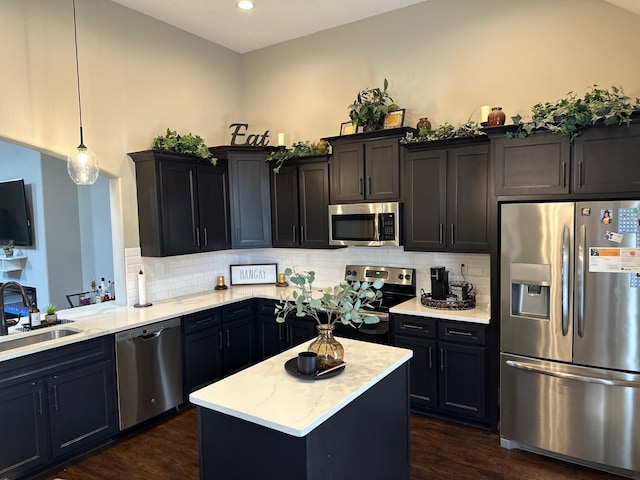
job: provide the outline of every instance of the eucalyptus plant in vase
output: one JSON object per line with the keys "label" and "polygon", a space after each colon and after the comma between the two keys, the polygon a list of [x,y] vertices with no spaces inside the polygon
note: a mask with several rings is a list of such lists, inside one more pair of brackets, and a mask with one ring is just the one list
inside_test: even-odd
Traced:
{"label": "eucalyptus plant in vase", "polygon": [[339,322],[357,329],[363,324],[371,324],[379,322],[379,317],[367,314],[367,309],[371,309],[376,302],[381,303],[383,282],[380,278],[373,282],[355,281],[349,278],[332,287],[321,289],[314,289],[315,272],[297,272],[291,268],[285,268],[285,274],[298,290],[294,290],[291,298],[281,298],[275,309],[276,321],[280,323],[284,322],[287,316],[294,312],[297,317],[309,316],[315,319],[317,323],[318,336],[308,347],[308,351],[315,351],[318,355],[318,368],[322,370],[340,364],[344,357],[344,348],[333,336],[334,325]]}

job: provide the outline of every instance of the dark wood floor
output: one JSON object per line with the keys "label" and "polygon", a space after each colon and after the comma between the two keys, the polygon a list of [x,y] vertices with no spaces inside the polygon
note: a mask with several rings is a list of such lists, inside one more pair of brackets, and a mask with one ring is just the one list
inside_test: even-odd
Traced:
{"label": "dark wood floor", "polygon": [[[411,415],[411,448],[412,480],[471,479],[506,480],[598,480],[621,478],[522,451],[509,451],[499,447],[499,437],[485,431],[420,415]],[[117,479],[138,480],[182,480],[199,479],[196,408],[190,407],[131,435],[122,438],[115,443],[77,461],[40,477],[41,480],[53,480],[59,478],[67,480],[113,480]],[[366,447],[363,454],[366,461]]]}

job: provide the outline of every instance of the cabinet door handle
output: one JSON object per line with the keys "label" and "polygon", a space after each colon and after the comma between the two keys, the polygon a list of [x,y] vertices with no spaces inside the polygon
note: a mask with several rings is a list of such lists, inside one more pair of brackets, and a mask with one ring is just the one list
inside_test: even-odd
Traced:
{"label": "cabinet door handle", "polygon": [[581,188],[583,185],[583,162],[579,162],[578,165],[578,188]]}
{"label": "cabinet door handle", "polygon": [[296,225],[292,225],[292,237],[294,244],[296,241]]}
{"label": "cabinet door handle", "polygon": [[300,228],[301,233],[300,234],[300,241],[303,242],[305,241],[304,229],[304,225],[301,225]]}
{"label": "cabinet door handle", "polygon": [[282,341],[283,339],[283,324],[279,324],[278,326],[279,330],[279,341]]}
{"label": "cabinet door handle", "polygon": [[292,334],[291,330],[291,326],[287,325],[285,328],[285,332],[286,336],[285,340],[287,344],[287,345],[291,342]]}
{"label": "cabinet door handle", "polygon": [[200,232],[199,227],[196,227],[196,242],[198,247],[200,247],[201,246],[200,241]]}
{"label": "cabinet door handle", "polygon": [[443,244],[444,232],[444,224],[440,223],[442,224],[439,224],[439,243],[442,244]]}
{"label": "cabinet door handle", "polygon": [[451,245],[454,245],[455,243],[455,224],[452,223],[450,227],[451,233]]}
{"label": "cabinet door handle", "polygon": [[42,393],[42,389],[38,389],[38,393],[39,407],[38,413],[39,413],[41,417],[43,414],[43,406]]}
{"label": "cabinet door handle", "polygon": [[226,331],[226,344],[227,348],[230,348],[230,331],[228,328]]}
{"label": "cabinet door handle", "polygon": [[430,345],[428,348],[429,364],[428,362],[429,369],[433,369],[432,348]]}
{"label": "cabinet door handle", "polygon": [[222,333],[223,332],[219,332],[218,337],[219,335],[219,350],[221,351],[223,350]]}
{"label": "cabinet door handle", "polygon": [[54,384],[52,388],[53,392],[54,407],[56,411],[60,408],[58,407],[57,390],[57,385]]}
{"label": "cabinet door handle", "polygon": [[363,193],[363,177],[360,177],[359,182],[359,194],[362,195]]}
{"label": "cabinet door handle", "polygon": [[373,194],[372,193],[372,178],[373,177],[369,176],[368,179],[369,195]]}
{"label": "cabinet door handle", "polygon": [[567,165],[566,162],[562,162],[562,182],[563,188],[566,188],[567,183],[566,174],[566,169]]}
{"label": "cabinet door handle", "polygon": [[444,349],[442,348],[440,348],[440,369],[443,370],[444,370]]}
{"label": "cabinet door handle", "polygon": [[208,240],[207,227],[205,227],[203,228],[204,236],[204,245],[207,246],[208,246]]}

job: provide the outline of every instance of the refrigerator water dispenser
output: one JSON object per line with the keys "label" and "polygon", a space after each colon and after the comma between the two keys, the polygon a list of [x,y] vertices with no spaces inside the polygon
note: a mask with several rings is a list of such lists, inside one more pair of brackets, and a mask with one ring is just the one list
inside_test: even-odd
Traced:
{"label": "refrigerator water dispenser", "polygon": [[546,320],[550,319],[551,268],[549,264],[537,264],[511,263],[511,316],[527,317]]}

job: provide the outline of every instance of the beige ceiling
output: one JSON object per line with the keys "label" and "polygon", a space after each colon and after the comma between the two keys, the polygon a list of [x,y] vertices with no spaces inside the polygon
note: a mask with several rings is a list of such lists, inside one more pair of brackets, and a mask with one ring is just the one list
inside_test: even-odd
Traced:
{"label": "beige ceiling", "polygon": [[115,2],[240,53],[244,53],[271,45],[409,6],[426,0],[254,0],[256,8],[250,11],[241,11],[235,6],[236,0],[113,0]]}
{"label": "beige ceiling", "polygon": [[[115,2],[240,53],[247,52],[391,11],[429,0],[255,0],[256,8],[247,12],[239,10],[235,5],[236,0],[113,0]],[[603,0],[610,3],[640,15],[640,0]]]}

